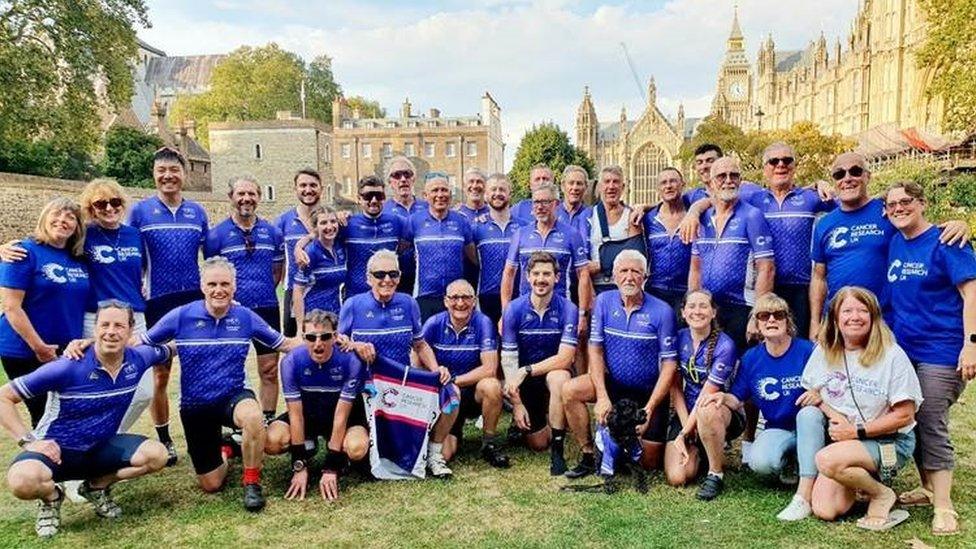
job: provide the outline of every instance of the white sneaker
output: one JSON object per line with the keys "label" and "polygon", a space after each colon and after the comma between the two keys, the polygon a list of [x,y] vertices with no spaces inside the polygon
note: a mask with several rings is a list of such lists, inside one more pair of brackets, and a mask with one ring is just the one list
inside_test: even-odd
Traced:
{"label": "white sneaker", "polygon": [[784,521],[797,521],[808,517],[813,513],[810,504],[801,495],[794,495],[790,503],[777,515],[777,519]]}
{"label": "white sneaker", "polygon": [[65,494],[68,500],[75,503],[85,503],[87,500],[79,494],[79,488],[83,482],[79,480],[70,480],[63,483]]}
{"label": "white sneaker", "polygon": [[749,466],[751,459],[752,442],[743,441],[741,447],[741,461],[744,466]]}
{"label": "white sneaker", "polygon": [[427,460],[427,466],[433,476],[437,478],[443,478],[451,476],[453,473],[451,469],[446,465],[446,461],[443,456],[439,451],[428,451]]}

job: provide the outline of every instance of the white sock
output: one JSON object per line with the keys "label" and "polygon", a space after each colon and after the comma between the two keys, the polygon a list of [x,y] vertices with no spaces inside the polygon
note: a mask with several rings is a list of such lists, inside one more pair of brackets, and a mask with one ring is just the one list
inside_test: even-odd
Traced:
{"label": "white sock", "polygon": [[714,476],[720,479],[724,479],[724,472],[716,472],[709,470],[708,475]]}
{"label": "white sock", "polygon": [[443,443],[438,443],[430,442],[428,445],[428,453],[432,455],[442,455],[442,451]]}
{"label": "white sock", "polygon": [[748,441],[743,441],[741,449],[742,461],[745,464],[749,464],[751,460],[751,452],[753,443]]}

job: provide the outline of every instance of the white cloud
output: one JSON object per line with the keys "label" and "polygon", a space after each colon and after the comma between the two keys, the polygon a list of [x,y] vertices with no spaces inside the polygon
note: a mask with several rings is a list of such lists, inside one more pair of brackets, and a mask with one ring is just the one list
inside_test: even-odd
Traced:
{"label": "white cloud", "polygon": [[[298,7],[291,1],[218,0],[223,14],[211,20],[183,23],[194,18],[171,4],[151,4],[150,15],[157,26],[141,35],[152,44],[174,54],[227,52],[243,44],[258,45],[272,40],[308,59],[325,52],[333,58],[336,75],[347,94],[364,95],[378,100],[391,112],[408,96],[418,112],[435,106],[447,115],[476,114],[481,96],[487,89],[500,104],[508,160],[512,159],[522,133],[535,123],[552,120],[573,136],[575,112],[584,86],[589,84],[600,120],[615,121],[623,104],[632,116],[642,111],[643,101],[619,43],[625,42],[641,79],[641,90],[652,73],[656,78],[660,109],[671,117],[682,102],[688,117],[706,115],[731,24],[732,3],[703,0],[673,0],[654,10],[641,9],[639,3],[580,9],[574,0],[535,1],[478,0],[457,11],[371,5],[348,0]],[[780,0],[741,0],[738,7],[750,60],[769,31],[780,49],[800,48],[824,30],[831,39],[846,33],[857,6],[849,0],[823,0],[785,3]],[[267,20],[240,20],[238,13],[267,14]]]}

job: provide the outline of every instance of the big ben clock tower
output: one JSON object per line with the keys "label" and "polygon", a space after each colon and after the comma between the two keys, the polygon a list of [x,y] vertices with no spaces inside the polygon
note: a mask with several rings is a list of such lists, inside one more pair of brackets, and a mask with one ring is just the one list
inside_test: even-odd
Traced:
{"label": "big ben clock tower", "polygon": [[727,122],[743,129],[748,129],[752,121],[751,111],[752,99],[752,75],[751,66],[747,58],[744,46],[744,40],[739,23],[736,10],[733,21],[732,30],[727,42],[727,51],[719,72],[717,88],[712,106],[712,114],[720,117]]}

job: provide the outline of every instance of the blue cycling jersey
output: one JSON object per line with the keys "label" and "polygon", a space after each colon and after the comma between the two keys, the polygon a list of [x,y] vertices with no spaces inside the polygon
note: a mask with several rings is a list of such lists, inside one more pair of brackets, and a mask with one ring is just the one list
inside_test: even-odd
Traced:
{"label": "blue cycling jersey", "polygon": [[670,232],[659,219],[660,204],[643,215],[642,222],[649,257],[648,266],[650,287],[660,290],[684,293],[687,289],[687,285],[691,253],[691,244],[684,244],[676,231]]}
{"label": "blue cycling jersey", "polygon": [[[407,233],[404,221],[396,215],[383,212],[374,218],[361,213],[350,217],[346,226],[340,232],[338,241],[344,246],[347,259],[347,295],[351,296],[370,291],[366,274],[368,260],[375,252],[381,249],[396,251],[401,240],[405,240]],[[399,267],[401,271],[405,271],[405,267],[401,260]]]}
{"label": "blue cycling jersey", "polygon": [[447,311],[435,314],[426,321],[422,328],[423,337],[432,348],[436,357],[438,365],[447,367],[454,376],[459,376],[481,366],[481,352],[495,352],[498,346],[496,331],[491,320],[481,312],[474,310],[467,325],[460,330],[455,330]]}
{"label": "blue cycling jersey", "polygon": [[236,286],[235,299],[243,305],[250,308],[274,307],[278,305],[274,275],[274,265],[284,263],[285,257],[283,237],[279,230],[270,223],[262,219],[257,219],[253,227],[248,230],[241,228],[229,217],[209,231],[204,250],[205,257],[222,256],[232,263],[236,269]]}
{"label": "blue cycling jersey", "polygon": [[274,223],[275,227],[283,234],[286,266],[284,275],[285,277],[285,290],[290,290],[298,267],[294,255],[294,249],[297,242],[303,237],[309,234],[309,231],[301,219],[296,208],[292,208],[279,216]]}
{"label": "blue cycling jersey", "polygon": [[477,293],[481,295],[500,295],[501,281],[507,256],[512,238],[518,228],[517,223],[512,219],[503,227],[489,217],[484,222],[474,224],[472,228],[472,239],[475,244],[479,260],[479,275]]}
{"label": "blue cycling jersey", "polygon": [[528,262],[533,252],[547,252],[553,255],[559,265],[559,278],[554,291],[557,295],[569,297],[568,271],[587,267],[589,260],[589,243],[580,237],[579,233],[571,226],[557,221],[545,236],[541,235],[536,225],[520,227],[512,237],[506,264],[518,267],[521,274],[519,290],[521,294],[529,294],[530,286],[526,276]]}
{"label": "blue cycling jersey", "polygon": [[386,303],[378,301],[370,291],[350,297],[345,301],[340,310],[338,331],[348,336],[355,341],[372,343],[378,354],[401,364],[410,364],[410,352],[414,342],[422,338],[419,307],[414,299],[407,294],[397,293]]}
{"label": "blue cycling jersey", "polygon": [[200,289],[200,279],[197,265],[199,252],[207,237],[208,227],[206,211],[200,204],[184,199],[174,211],[165,205],[156,194],[135,204],[130,213],[129,224],[139,230],[143,239],[146,256],[146,274],[148,297],[152,299],[167,294]]}
{"label": "blue cycling jersey", "polygon": [[711,356],[711,365],[708,364],[708,343],[707,339],[699,345],[698,349],[694,350],[693,338],[690,329],[686,328],[679,331],[677,344],[679,365],[679,371],[683,380],[683,393],[687,410],[692,410],[706,382],[710,382],[724,392],[728,392],[735,376],[737,363],[737,350],[731,337],[720,331]]}
{"label": "blue cycling jersey", "polygon": [[301,346],[289,352],[281,362],[282,393],[286,402],[302,402],[305,413],[315,412],[318,405],[337,396],[340,400],[352,401],[358,396],[362,389],[365,376],[365,369],[355,353],[342,351],[335,347],[331,356],[324,364],[315,362],[306,346]]}
{"label": "blue cycling jersey", "polygon": [[407,222],[408,240],[411,240],[416,251],[416,272],[413,293],[414,297],[441,296],[445,295],[447,286],[452,282],[464,276],[463,262],[465,255],[465,247],[472,242],[470,224],[462,215],[455,211],[448,211],[443,219],[438,219],[428,209],[413,214]]}
{"label": "blue cycling jersey", "polygon": [[309,257],[309,263],[306,267],[296,271],[294,284],[305,287],[304,300],[306,312],[317,309],[338,313],[341,305],[341,290],[347,279],[347,267],[345,249],[340,245],[335,243],[330,251],[319,240],[315,240],[306,247],[306,251]]}
{"label": "blue cycling jersey", "polygon": [[554,294],[547,308],[540,313],[535,310],[532,304],[530,295],[524,295],[510,302],[503,314],[502,327],[502,351],[507,352],[517,352],[520,366],[534,364],[557,354],[560,346],[565,345],[575,348],[578,344],[577,329],[578,309],[570,300]]}

